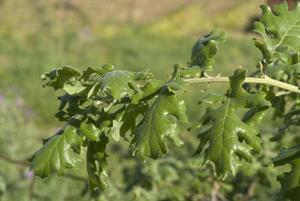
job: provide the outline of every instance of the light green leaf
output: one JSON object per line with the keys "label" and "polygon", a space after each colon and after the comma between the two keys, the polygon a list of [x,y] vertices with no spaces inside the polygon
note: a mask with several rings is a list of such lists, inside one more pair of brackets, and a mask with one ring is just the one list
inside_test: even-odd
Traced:
{"label": "light green leaf", "polygon": [[[241,87],[246,76],[246,71],[242,69],[235,70],[234,76],[230,76],[230,89],[224,99],[222,100],[221,105],[216,108],[209,107],[206,113],[201,120],[201,127],[206,128],[199,134],[200,144],[195,154],[199,154],[204,150],[205,155],[204,164],[211,160],[215,165],[216,174],[224,178],[230,173],[235,173],[239,161],[238,157],[242,158],[250,162],[253,160],[252,152],[259,153],[261,150],[261,140],[258,136],[259,132],[256,127],[260,122],[265,113],[266,103],[264,99],[265,95],[263,92],[258,95],[249,94]],[[245,116],[247,116],[243,122],[237,111],[240,108],[250,108],[249,113]],[[209,147],[205,147],[207,143]]]}
{"label": "light green leaf", "polygon": [[83,122],[85,123],[82,123],[78,129],[78,133],[84,136],[89,140],[94,141],[98,141],[99,139],[100,133],[101,135],[101,130],[96,127],[93,123],[89,123]]}
{"label": "light green leaf", "polygon": [[76,80],[77,81],[74,81],[70,83],[68,83],[63,86],[63,90],[66,92],[71,95],[76,95],[82,92],[87,88],[81,84],[83,83],[80,83],[80,82]]}
{"label": "light green leaf", "polygon": [[217,55],[218,48],[217,44],[225,42],[226,38],[226,36],[224,32],[217,30],[215,30],[209,34],[199,39],[194,45],[192,49],[191,56],[191,61],[189,65],[191,66],[195,66],[195,65],[199,66],[202,71],[211,71],[213,68],[215,57],[216,53]]}
{"label": "light green leaf", "polygon": [[185,68],[181,69],[180,73],[180,77],[187,78],[191,78],[200,77],[201,73],[201,72],[198,66],[191,66],[193,67]]}
{"label": "light green leaf", "polygon": [[77,132],[75,127],[68,125],[67,126],[49,139],[46,142],[34,155],[31,164],[31,169],[34,171],[35,175],[42,177],[42,178],[47,177],[55,173],[63,173],[64,169],[69,168],[73,168],[79,160],[78,156],[79,156],[81,144],[81,139]]}
{"label": "light green leaf", "polygon": [[263,41],[256,40],[255,45],[260,49],[262,53],[264,58],[264,62],[268,63],[272,63],[276,58],[287,63],[291,64],[295,63],[295,56],[299,62],[300,42],[300,4],[293,10],[288,11],[288,7],[287,2],[274,6],[272,13],[271,8],[265,5],[261,5],[262,12],[262,16],[260,22],[256,22],[254,31],[258,33],[263,37]]}
{"label": "light green leaf", "polygon": [[90,141],[88,145],[87,152],[87,170],[89,178],[89,184],[92,189],[98,188],[102,189],[108,186],[108,181],[107,174],[105,170],[107,163],[106,159],[108,155],[107,155],[105,151],[107,143],[108,143],[108,138],[103,134],[102,134],[99,141]]}
{"label": "light green leaf", "polygon": [[178,145],[182,145],[183,141],[177,136],[177,131],[176,129],[178,121],[187,122],[187,117],[185,112],[186,108],[184,103],[182,100],[178,100],[174,93],[170,92],[166,85],[155,98],[154,102],[145,114],[142,120],[136,129],[134,137],[131,144],[135,146],[134,154],[143,159],[148,157],[153,158],[157,158],[167,153],[168,149],[167,148],[166,139],[170,139],[174,144]]}
{"label": "light green leaf", "polygon": [[120,129],[122,125],[122,122],[119,120],[113,120],[112,124],[112,128],[110,129],[110,133],[112,137],[112,139],[113,139],[118,142],[120,139]]}

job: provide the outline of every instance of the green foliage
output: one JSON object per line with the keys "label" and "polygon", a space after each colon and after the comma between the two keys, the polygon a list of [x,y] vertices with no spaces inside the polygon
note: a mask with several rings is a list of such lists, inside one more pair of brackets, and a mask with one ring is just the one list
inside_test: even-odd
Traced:
{"label": "green foliage", "polygon": [[132,142],[135,146],[135,154],[141,158],[144,159],[148,157],[155,159],[167,153],[166,139],[170,139],[174,144],[179,146],[183,144],[183,142],[177,135],[177,120],[184,122],[187,122],[186,109],[183,101],[179,101],[172,91],[166,86],[164,86],[159,93],[153,103],[145,114],[143,119],[137,127],[134,133],[134,137]]}
{"label": "green foliage", "polygon": [[299,63],[300,42],[299,38],[300,32],[299,25],[300,27],[300,8],[299,3],[295,10],[289,11],[287,2],[276,6],[275,5],[273,13],[270,8],[265,5],[261,5],[262,13],[262,17],[260,21],[255,24],[255,31],[259,33],[263,37],[263,41],[256,41],[256,46],[260,49],[262,53],[264,58],[263,62],[271,63],[279,59],[285,63],[290,64]]}
{"label": "green foliage", "polygon": [[[82,189],[84,186],[82,182],[75,181],[71,181],[67,179],[62,179],[56,178],[44,180],[34,178],[32,172],[29,171],[28,166],[28,160],[34,151],[39,148],[39,142],[37,139],[41,139],[41,134],[46,131],[43,129],[39,129],[34,123],[28,106],[24,104],[24,99],[18,96],[16,97],[10,96],[6,94],[1,94],[0,109],[0,201],[12,201],[14,200],[27,201],[31,199],[36,200],[76,200],[81,193],[71,189]],[[70,199],[66,199],[66,191],[70,197]],[[12,160],[5,160],[5,158],[10,159]],[[19,144],[15,142],[19,140]]]}
{"label": "green foliage", "polygon": [[[205,146],[209,141],[209,145],[205,150],[205,156],[204,163],[211,161],[215,162],[216,171],[218,175],[224,178],[231,172],[236,172],[238,160],[235,155],[249,162],[253,162],[252,152],[257,153],[261,152],[261,141],[258,136],[259,132],[257,128],[268,107],[264,99],[265,95],[264,93],[250,94],[245,91],[242,87],[243,82],[246,77],[246,70],[239,69],[235,71],[234,75],[230,77],[230,89],[223,100],[219,100],[221,105],[216,108],[208,108],[205,115],[202,118],[199,126],[202,130],[199,136],[200,144],[196,154],[201,153]],[[245,112],[245,116],[242,120],[237,113],[238,108],[246,108],[249,110]]]}
{"label": "green foliage", "polygon": [[[294,10],[289,10],[286,1],[282,4],[274,6],[273,11],[265,5],[261,6],[262,12],[262,17],[260,21],[255,24],[255,32],[259,33],[263,38],[255,41],[256,46],[259,48],[262,54],[262,58],[259,67],[264,74],[264,76],[268,76],[274,79],[282,81],[293,85],[298,86],[299,76],[299,67],[300,63],[299,56],[299,37],[300,31],[299,27],[300,21],[300,8],[299,3]],[[282,121],[282,125],[274,139],[281,138],[286,131],[299,123],[298,116],[298,103],[299,94],[290,94],[288,95],[273,97],[271,101],[275,111],[274,117],[279,117]],[[271,88],[268,94],[277,94],[276,89]]]}
{"label": "green foliage", "polygon": [[88,145],[87,152],[87,171],[89,175],[89,183],[91,188],[93,189],[97,187],[103,188],[107,186],[108,185],[105,180],[106,180],[107,173],[105,172],[105,168],[107,164],[106,158],[107,154],[105,153],[105,149],[108,142],[108,138],[104,135],[101,135],[99,141],[90,141]]}
{"label": "green foliage", "polygon": [[[211,76],[206,73],[213,69],[214,61],[218,49],[217,45],[225,41],[224,32],[217,31],[205,36],[197,41],[192,50],[191,62],[187,66],[176,64],[170,79],[166,81],[158,80],[149,72],[133,72],[125,70],[116,70],[110,65],[79,71],[69,67],[59,68],[42,76],[46,86],[59,90],[63,90],[65,94],[59,97],[60,105],[56,117],[65,123],[65,127],[58,133],[46,140],[44,145],[32,158],[31,168],[37,176],[43,177],[57,173],[62,173],[65,169],[74,167],[81,149],[86,151],[86,166],[89,178],[89,186],[93,189],[93,193],[100,192],[100,199],[127,200],[117,196],[118,187],[110,184],[110,174],[109,149],[123,141],[130,142],[134,155],[146,162],[144,173],[135,177],[145,177],[138,187],[133,187],[136,181],[127,188],[134,193],[134,199],[157,200],[197,200],[179,189],[174,185],[181,182],[178,178],[178,172],[186,172],[185,165],[177,161],[168,164],[166,172],[175,174],[165,177],[157,171],[153,175],[146,173],[161,167],[157,166],[147,169],[147,163],[156,164],[148,158],[158,159],[177,149],[170,149],[170,144],[181,145],[186,141],[182,131],[187,124],[191,127],[199,127],[200,144],[195,154],[205,153],[198,158],[203,161],[190,168],[187,164],[187,177],[197,174],[194,170],[208,163],[214,163],[214,172],[219,178],[209,177],[216,187],[220,177],[226,182],[247,168],[253,170],[249,175],[258,175],[266,180],[267,185],[271,186],[272,173],[268,174],[270,166],[270,156],[264,155],[263,151],[267,145],[263,144],[265,135],[260,136],[260,123],[267,114],[282,123],[285,128],[278,128],[281,131],[299,124],[299,94],[282,92],[298,85],[299,43],[298,38],[299,6],[293,11],[288,11],[286,3],[274,8],[274,13],[264,5],[262,20],[256,24],[256,29],[263,37],[262,41],[256,39],[256,45],[261,52],[263,57],[258,65],[260,69],[250,77],[246,77],[246,70],[242,68],[236,70],[233,75],[228,77]],[[212,82],[229,82],[230,86],[224,96],[208,95],[200,101],[205,109],[198,123],[187,117],[185,104],[180,96],[190,83],[209,83]],[[296,147],[282,153],[273,160],[275,165],[292,164],[292,170],[279,179],[282,184],[280,199],[296,200],[299,187],[299,149]],[[275,151],[282,145],[285,132],[281,132]],[[101,189],[110,185],[111,195]],[[156,191],[162,186],[169,188],[163,193]],[[224,183],[222,191],[230,192]],[[198,191],[193,186],[185,190]],[[197,180],[193,185],[199,187]],[[239,200],[235,196],[227,196]],[[176,151],[181,157],[186,157]],[[128,200],[134,200],[129,195]],[[268,169],[261,165],[266,164]],[[190,147],[188,153],[192,152]]]}
{"label": "green foliage", "polygon": [[62,173],[65,168],[73,168],[78,160],[81,144],[81,140],[80,136],[76,134],[76,128],[70,125],[67,125],[55,135],[48,139],[46,141],[43,146],[40,150],[36,152],[31,163],[31,167],[34,172],[41,177],[47,177],[54,173],[59,172],[57,173]]}
{"label": "green foliage", "polygon": [[281,184],[281,197],[282,199],[287,198],[291,200],[291,201],[295,201],[299,199],[298,192],[299,194],[300,186],[300,150],[299,146],[298,146],[288,149],[283,149],[278,156],[273,159],[274,166],[289,164],[291,165],[291,170],[289,173],[285,173],[284,176],[280,176],[279,175],[278,180]]}

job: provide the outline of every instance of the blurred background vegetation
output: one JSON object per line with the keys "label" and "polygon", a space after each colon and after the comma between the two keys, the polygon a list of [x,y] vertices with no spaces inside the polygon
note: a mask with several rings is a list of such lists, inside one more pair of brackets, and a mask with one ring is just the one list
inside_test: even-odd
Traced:
{"label": "blurred background vegetation", "polygon": [[[191,47],[197,38],[218,27],[226,31],[228,35],[228,41],[220,47],[220,53],[217,57],[216,70],[226,76],[235,68],[242,66],[254,71],[259,55],[252,41],[251,22],[260,15],[259,5],[266,2],[257,0],[135,0],[25,0],[0,0],[0,201],[42,200],[121,200],[159,200],[163,201],[184,200],[275,200],[279,185],[276,181],[276,169],[262,166],[257,162],[240,171],[236,177],[225,183],[214,178],[211,169],[200,170],[200,159],[191,156],[195,147],[194,143],[196,136],[182,130],[182,134],[187,143],[183,149],[175,150],[163,159],[144,163],[129,158],[128,150],[120,143],[110,148],[109,171],[111,178],[111,186],[107,191],[91,193],[87,191],[84,162],[80,164],[80,168],[63,176],[42,180],[34,177],[27,167],[29,156],[41,145],[40,141],[56,131],[60,124],[54,117],[57,106],[56,94],[52,90],[42,88],[40,74],[59,66],[68,65],[81,69],[91,66],[99,66],[107,63],[115,65],[117,68],[138,71],[148,69],[162,79],[167,79],[175,63],[185,64],[189,59]],[[197,106],[191,102],[192,98],[196,102],[200,92],[188,93],[189,111],[195,111]],[[273,144],[269,142],[266,147],[267,151],[258,160],[266,162],[264,156],[272,156]],[[267,127],[264,131],[264,141],[268,141],[271,128]],[[192,116],[197,117],[197,112],[193,112]]]}

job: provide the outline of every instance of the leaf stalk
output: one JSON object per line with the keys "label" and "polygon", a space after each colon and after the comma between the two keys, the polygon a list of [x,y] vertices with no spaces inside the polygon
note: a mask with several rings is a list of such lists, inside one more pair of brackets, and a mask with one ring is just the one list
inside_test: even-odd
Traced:
{"label": "leaf stalk", "polygon": [[[298,93],[300,93],[300,91],[298,87],[294,85],[293,85],[283,82],[267,77],[259,78],[251,77],[247,77],[244,81],[244,83],[249,83],[262,84],[269,85],[282,89],[293,92]],[[229,77],[205,77],[203,78],[189,78],[183,79],[186,83],[190,84],[203,83],[224,83],[229,82]]]}

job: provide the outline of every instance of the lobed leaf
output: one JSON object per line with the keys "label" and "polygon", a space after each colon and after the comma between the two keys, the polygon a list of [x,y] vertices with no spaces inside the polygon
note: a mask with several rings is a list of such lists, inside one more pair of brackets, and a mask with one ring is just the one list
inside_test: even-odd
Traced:
{"label": "lobed leaf", "polygon": [[288,64],[294,64],[299,62],[300,42],[300,4],[293,10],[288,11],[288,6],[287,2],[274,6],[272,13],[271,8],[265,5],[261,5],[262,12],[262,16],[260,22],[256,22],[254,31],[258,33],[262,36],[263,40],[256,40],[255,45],[259,48],[262,53],[263,57],[263,61],[266,63],[271,63],[278,59]]}
{"label": "lobed leaf", "polygon": [[[238,160],[237,156],[244,159],[250,163],[253,159],[252,152],[259,153],[261,150],[261,140],[258,136],[259,132],[256,127],[260,122],[265,114],[267,107],[264,99],[265,95],[264,93],[256,94],[256,95],[247,93],[242,87],[243,82],[246,76],[246,70],[239,69],[235,71],[234,75],[230,77],[230,89],[224,99],[222,100],[221,105],[216,108],[208,107],[206,114],[202,117],[201,122],[202,131],[199,136],[200,142],[199,146],[195,154],[200,154],[203,150],[205,154],[204,164],[210,161],[214,162],[217,175],[225,178],[230,173],[234,173],[238,164]],[[244,118],[245,119],[241,119],[237,110],[240,108],[247,108],[249,109]],[[205,147],[207,143],[209,147]]]}
{"label": "lobed leaf", "polygon": [[154,102],[151,106],[146,112],[143,118],[135,130],[134,137],[131,143],[135,146],[134,154],[143,159],[149,157],[154,159],[159,157],[167,153],[168,149],[167,148],[166,139],[170,139],[174,143],[177,145],[182,145],[183,141],[177,136],[177,132],[176,127],[178,121],[187,122],[187,117],[185,112],[186,108],[184,103],[182,100],[178,100],[174,93],[170,92],[167,86],[166,86],[161,89],[159,94],[155,98]]}
{"label": "lobed leaf", "polygon": [[101,91],[102,91],[108,95],[111,95],[114,99],[119,100],[123,97],[129,94],[133,94],[133,91],[129,84],[131,83],[133,79],[133,75],[131,72],[125,71],[113,71],[106,73],[99,78],[98,83]]}
{"label": "lobed leaf", "polygon": [[49,139],[46,142],[43,147],[40,148],[34,155],[32,159],[30,168],[34,171],[35,175],[42,177],[42,178],[47,177],[55,173],[62,173],[67,168],[73,168],[79,160],[79,156],[81,145],[81,140],[80,136],[76,132],[77,129],[73,126],[67,125],[67,126]]}

